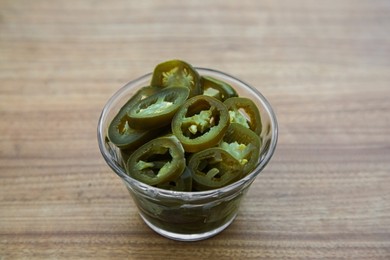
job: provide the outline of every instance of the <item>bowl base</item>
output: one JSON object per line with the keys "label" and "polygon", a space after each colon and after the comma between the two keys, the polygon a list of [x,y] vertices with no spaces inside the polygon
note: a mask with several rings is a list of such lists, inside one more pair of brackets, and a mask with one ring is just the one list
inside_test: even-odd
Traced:
{"label": "bowl base", "polygon": [[149,221],[141,214],[139,214],[145,223],[154,231],[160,235],[173,240],[182,241],[189,241],[187,242],[203,240],[209,238],[218,234],[228,227],[234,220],[238,214],[234,214],[226,223],[219,227],[210,231],[201,233],[189,234],[176,233],[164,230],[156,226]]}

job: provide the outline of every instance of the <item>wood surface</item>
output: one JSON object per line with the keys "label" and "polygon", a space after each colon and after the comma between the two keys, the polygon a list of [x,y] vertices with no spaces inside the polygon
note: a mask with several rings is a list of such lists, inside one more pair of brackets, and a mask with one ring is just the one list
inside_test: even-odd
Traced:
{"label": "wood surface", "polygon": [[[144,259],[390,259],[390,2],[386,0],[274,1],[229,0],[209,1],[98,1],[0,0],[0,259],[114,259],[119,258]],[[184,59],[196,66],[213,68],[227,72],[257,87],[271,103],[277,115],[280,129],[278,147],[272,160],[251,188],[234,223],[222,233],[208,240],[193,243],[175,242],[157,235],[142,222],[133,203],[120,179],[107,166],[98,149],[96,134],[97,121],[104,104],[115,91],[129,81],[152,70],[156,64],[172,58]]]}

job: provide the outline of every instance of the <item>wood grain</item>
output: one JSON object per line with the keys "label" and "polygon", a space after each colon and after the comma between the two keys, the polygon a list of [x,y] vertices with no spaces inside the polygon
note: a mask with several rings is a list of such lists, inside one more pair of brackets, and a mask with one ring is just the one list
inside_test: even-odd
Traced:
{"label": "wood grain", "polygon": [[[390,259],[390,44],[390,4],[387,0],[275,1],[230,0],[206,1],[96,1],[0,0],[0,259],[55,259],[106,258],[230,259]],[[127,82],[152,70],[156,63],[173,58],[181,58],[197,66],[214,68],[235,75],[259,89],[272,104],[278,117],[280,130],[278,147],[273,159],[253,185],[235,222],[217,237],[195,243],[180,243],[163,238],[151,231],[141,220],[124,186],[104,162],[97,147],[96,126],[103,105],[116,90]]]}

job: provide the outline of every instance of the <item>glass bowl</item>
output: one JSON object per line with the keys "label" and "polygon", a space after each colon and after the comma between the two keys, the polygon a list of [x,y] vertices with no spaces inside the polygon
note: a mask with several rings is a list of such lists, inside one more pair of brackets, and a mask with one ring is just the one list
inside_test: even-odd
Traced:
{"label": "glass bowl", "polygon": [[261,115],[262,129],[260,136],[262,140],[262,146],[260,152],[260,158],[255,169],[245,177],[225,187],[213,190],[197,192],[184,192],[165,190],[150,186],[134,179],[126,174],[122,157],[119,149],[108,140],[107,135],[108,127],[111,121],[120,109],[139,88],[149,85],[153,73],[147,74],[128,83],[117,91],[108,101],[104,107],[98,122],[98,132],[97,137],[100,150],[105,160],[109,166],[124,183],[138,208],[140,216],[148,226],[159,234],[174,240],[191,241],[206,239],[219,233],[231,224],[237,215],[241,201],[256,178],[270,160],[276,147],[278,131],[276,118],[271,106],[262,94],[256,89],[236,78],[225,73],[205,68],[195,68],[200,75],[208,75],[232,85],[240,96],[250,98],[258,107]]}

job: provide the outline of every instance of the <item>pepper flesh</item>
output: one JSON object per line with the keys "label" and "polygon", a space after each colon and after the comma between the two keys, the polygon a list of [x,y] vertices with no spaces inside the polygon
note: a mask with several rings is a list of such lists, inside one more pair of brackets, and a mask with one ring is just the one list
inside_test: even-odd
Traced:
{"label": "pepper flesh", "polygon": [[150,140],[157,135],[155,131],[142,131],[135,129],[130,126],[130,122],[131,120],[128,114],[137,102],[146,98],[161,90],[158,88],[147,86],[142,88],[131,98],[122,106],[118,113],[111,122],[108,129],[108,137],[111,142],[119,148],[124,149],[133,149],[137,148],[141,145]]}
{"label": "pepper flesh", "polygon": [[176,137],[171,135],[157,138],[150,141],[139,148],[130,156],[127,162],[127,172],[131,177],[149,185],[155,185],[175,180],[181,175],[186,165],[186,161],[184,155],[184,150]]}
{"label": "pepper flesh", "polygon": [[243,168],[243,173],[246,174],[255,168],[257,161],[258,163],[259,158],[261,143],[261,139],[256,133],[240,124],[236,123],[231,123],[224,136],[219,146],[231,154],[235,158],[239,161]]}
{"label": "pepper flesh", "polygon": [[129,112],[130,126],[136,129],[141,129],[145,130],[158,128],[164,126],[169,125],[174,115],[179,108],[187,99],[190,91],[186,88],[178,87],[168,87],[155,94],[136,103],[133,107]]}
{"label": "pepper flesh", "polygon": [[189,163],[189,167],[192,171],[193,185],[195,189],[200,191],[205,190],[216,189],[230,184],[234,182],[239,179],[242,175],[242,167],[238,161],[229,153],[223,149],[218,147],[214,147],[196,153],[191,156]]}
{"label": "pepper flesh", "polygon": [[254,102],[248,98],[242,97],[233,97],[224,101],[224,103],[228,109],[230,118],[230,122],[238,123],[250,129],[256,133],[256,134],[260,135],[262,128],[261,117],[258,109]]}
{"label": "pepper flesh", "polygon": [[186,167],[184,171],[179,177],[174,180],[169,181],[159,184],[156,185],[156,187],[163,189],[177,191],[192,191],[192,178],[190,170]]}
{"label": "pepper flesh", "polygon": [[229,117],[227,109],[220,101],[212,97],[200,95],[189,99],[183,104],[177,112],[172,120],[172,132],[181,142],[186,152],[192,153],[215,146],[222,138],[229,124]]}
{"label": "pepper flesh", "polygon": [[237,93],[232,86],[220,80],[214,78],[210,76],[201,76],[201,86],[204,95],[208,95],[214,97],[223,102],[224,101],[229,98],[233,97],[237,97],[238,95]]}
{"label": "pepper flesh", "polygon": [[200,81],[200,76],[196,70],[189,64],[181,60],[171,60],[159,64],[154,68],[151,84],[153,86],[164,87],[162,88],[176,86],[188,88],[190,91],[190,97],[201,94]]}

